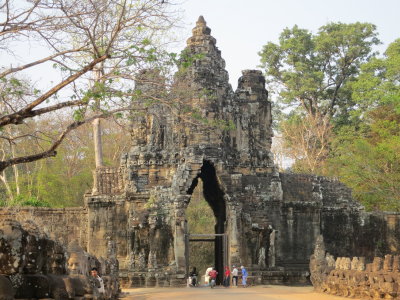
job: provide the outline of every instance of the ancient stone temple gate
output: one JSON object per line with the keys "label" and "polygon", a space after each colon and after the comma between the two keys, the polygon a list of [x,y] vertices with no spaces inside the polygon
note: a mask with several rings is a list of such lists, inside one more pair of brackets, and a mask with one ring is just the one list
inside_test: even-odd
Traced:
{"label": "ancient stone temple gate", "polygon": [[[184,284],[188,266],[185,251],[185,213],[193,192],[199,181],[203,182],[203,193],[215,216],[215,234],[226,236],[226,258],[222,258],[224,244],[219,237],[215,241],[216,266],[221,273],[224,263],[247,266],[254,283],[280,283],[303,282],[307,280],[309,258],[313,251],[316,238],[322,234],[328,251],[335,256],[363,256],[370,258],[378,254],[395,253],[399,252],[399,215],[386,213],[369,214],[351,198],[351,191],[337,180],[309,175],[279,173],[273,162],[271,147],[272,130],[271,106],[265,86],[265,79],[260,71],[246,70],[240,78],[237,90],[232,90],[221,54],[204,19],[200,17],[185,50],[188,55],[197,58],[177,74],[174,85],[187,92],[183,98],[184,104],[196,109],[202,118],[214,121],[215,126],[205,127],[185,121],[169,107],[159,104],[149,108],[146,115],[134,115],[131,150],[122,157],[119,168],[97,168],[93,193],[85,196],[85,207],[61,211],[41,209],[24,211],[50,233],[67,241],[77,239],[88,252],[99,257],[106,257],[109,243],[116,244],[122,286],[172,286]],[[166,93],[153,84],[138,83],[136,88],[159,96]],[[155,72],[143,71],[142,76],[154,76]],[[57,214],[57,226],[49,222]],[[3,211],[2,215],[11,214]]]}
{"label": "ancient stone temple gate", "polygon": [[[187,97],[187,104],[197,108],[202,117],[235,125],[229,130],[219,125],[209,129],[183,122],[162,105],[149,109],[147,116],[137,116],[133,123],[133,147],[122,159],[120,168],[111,172],[107,169],[97,170],[97,194],[86,197],[89,227],[88,251],[101,256],[106,250],[106,240],[113,239],[117,244],[122,278],[127,285],[173,285],[181,283],[188,267],[185,257],[185,212],[198,181],[203,180],[204,196],[216,218],[215,233],[228,236],[226,264],[247,265],[258,282],[302,281],[307,276],[308,264],[316,237],[322,234],[332,255],[360,254],[368,257],[379,251],[397,251],[399,218],[395,215],[371,215],[364,212],[362,207],[352,200],[350,190],[338,181],[320,177],[279,173],[274,163],[271,151],[271,104],[268,100],[264,77],[260,71],[244,70],[235,93],[229,84],[224,62],[204,18],[200,17],[185,50],[187,55],[201,55],[176,78],[176,85],[194,91],[208,91],[202,95]],[[221,238],[217,238],[215,244],[216,268],[223,272],[223,244]],[[162,93],[153,85],[138,84],[138,89]]]}

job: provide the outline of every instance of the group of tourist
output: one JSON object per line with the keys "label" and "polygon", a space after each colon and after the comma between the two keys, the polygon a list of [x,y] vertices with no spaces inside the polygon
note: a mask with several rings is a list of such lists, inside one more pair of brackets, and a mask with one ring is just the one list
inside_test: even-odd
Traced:
{"label": "group of tourist", "polygon": [[[232,286],[236,287],[238,286],[239,272],[238,268],[235,266],[233,266],[232,272],[228,266],[225,266],[224,276],[222,285],[226,287],[231,287],[231,280],[232,282]],[[217,269],[209,266],[205,273],[205,285],[212,288],[216,285],[216,281],[218,273]],[[193,268],[189,275],[189,286],[198,286],[198,278],[197,280],[198,275],[196,267]],[[247,281],[248,273],[244,266],[240,266],[241,272],[242,286],[247,288]]]}
{"label": "group of tourist", "polygon": [[[238,286],[239,271],[237,267],[235,266],[234,265],[232,270],[231,272],[228,266],[225,267],[223,286],[228,287],[230,286],[231,278],[231,274],[232,276],[232,286]],[[248,273],[244,266],[242,266],[240,267],[241,271],[242,285],[243,287],[247,287],[247,281]]]}

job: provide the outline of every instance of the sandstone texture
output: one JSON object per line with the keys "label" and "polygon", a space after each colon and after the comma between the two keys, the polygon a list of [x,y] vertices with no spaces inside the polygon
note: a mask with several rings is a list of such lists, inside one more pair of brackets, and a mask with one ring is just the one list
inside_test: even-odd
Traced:
{"label": "sandstone texture", "polygon": [[95,282],[88,272],[92,267],[96,267],[102,272],[107,292],[104,299],[116,299],[119,293],[118,274],[118,262],[111,252],[109,258],[99,260],[85,252],[75,241],[71,242],[66,250],[62,244],[51,239],[39,229],[37,225],[31,221],[27,221],[22,224],[14,220],[6,219],[0,222],[0,299],[54,299],[58,300],[79,299],[97,299],[98,290]]}
{"label": "sandstone texture", "polygon": [[322,292],[334,295],[353,298],[366,299],[400,299],[400,292],[399,288],[400,278],[400,267],[399,263],[400,259],[400,255],[385,255],[384,258],[378,257],[374,257],[372,262],[366,264],[365,257],[338,257],[334,262],[324,250],[322,238],[316,244],[315,251],[310,260],[311,280],[316,291]]}
{"label": "sandstone texture", "polygon": [[[372,261],[375,256],[399,255],[400,217],[394,213],[366,213],[363,207],[352,199],[350,190],[337,180],[318,176],[286,173],[280,173],[274,163],[271,151],[272,127],[271,105],[261,70],[244,70],[235,92],[229,83],[225,63],[204,18],[200,16],[184,51],[181,68],[176,75],[172,90],[162,90],[162,77],[158,70],[142,70],[136,88],[144,96],[180,98],[178,107],[158,103],[144,108],[146,113],[132,114],[132,148],[122,156],[120,166],[113,168],[99,168],[94,171],[94,185],[92,193],[85,196],[85,207],[69,209],[0,209],[0,220],[10,218],[16,220],[29,219],[38,224],[47,235],[67,245],[74,241],[87,253],[98,258],[118,260],[120,284],[125,287],[185,286],[188,267],[188,235],[190,228],[185,213],[197,184],[202,181],[203,193],[215,216],[215,250],[215,267],[222,273],[224,265],[246,266],[251,284],[290,283],[308,283],[311,269],[311,281],[321,289],[335,266],[333,257],[364,257],[366,261]],[[24,275],[23,264],[14,257],[9,268]],[[199,122],[191,122],[187,113],[195,112]],[[316,245],[321,245],[310,262],[310,258]],[[352,261],[345,260],[345,264],[351,267]]]}

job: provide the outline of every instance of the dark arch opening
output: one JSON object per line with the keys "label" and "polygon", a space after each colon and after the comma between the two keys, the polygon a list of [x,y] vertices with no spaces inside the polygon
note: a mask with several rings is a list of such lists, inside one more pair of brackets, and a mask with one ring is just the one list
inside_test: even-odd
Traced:
{"label": "dark arch opening", "polygon": [[[190,187],[187,191],[188,194],[192,195],[194,190],[198,184],[199,177],[203,183],[203,192],[204,198],[211,208],[213,212],[215,219],[214,233],[219,234],[225,233],[226,213],[226,206],[224,198],[224,194],[218,182],[214,165],[210,161],[204,160],[203,163],[200,174],[194,179]],[[217,283],[222,283],[224,270],[224,252],[223,237],[219,236],[215,237],[214,248],[215,266],[218,271]]]}

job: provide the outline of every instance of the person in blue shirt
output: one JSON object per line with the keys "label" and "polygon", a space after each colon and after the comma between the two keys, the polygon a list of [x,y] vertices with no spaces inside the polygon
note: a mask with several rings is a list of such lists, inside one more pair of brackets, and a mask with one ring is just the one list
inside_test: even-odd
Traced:
{"label": "person in blue shirt", "polygon": [[241,266],[242,279],[242,283],[243,287],[247,287],[246,281],[247,281],[248,274],[246,268],[245,270],[244,266]]}

